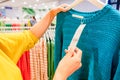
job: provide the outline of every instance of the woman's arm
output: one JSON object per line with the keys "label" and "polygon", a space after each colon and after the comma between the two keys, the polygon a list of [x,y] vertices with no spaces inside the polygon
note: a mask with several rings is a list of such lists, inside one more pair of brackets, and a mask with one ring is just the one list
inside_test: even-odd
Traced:
{"label": "woman's arm", "polygon": [[1,51],[2,51],[12,60],[13,60],[14,63],[17,63],[23,52],[33,47],[38,40],[38,38],[40,38],[44,33],[51,23],[53,19],[56,15],[58,13],[62,11],[65,12],[63,11],[67,11],[67,9],[63,8],[67,5],[63,4],[65,5],[62,5],[53,9],[45,15],[45,17],[33,26],[32,29],[27,31],[26,29],[24,32],[20,32],[14,33],[15,32],[9,33],[0,33],[0,47]]}
{"label": "woman's arm", "polygon": [[63,4],[49,11],[42,19],[31,28],[31,32],[37,37],[40,38],[42,36],[49,26],[54,18],[57,14],[58,13],[62,11],[63,12],[67,11],[68,10],[64,7],[69,6],[67,4]]}
{"label": "woman's arm", "polygon": [[66,52],[66,54],[62,60],[60,62],[56,70],[53,80],[65,80],[74,72],[82,66],[81,62],[82,52],[81,50],[76,47],[74,47],[76,48],[72,47],[68,50],[64,52]]}
{"label": "woman's arm", "polygon": [[[66,50],[67,55],[66,53],[66,55],[60,62],[55,73],[53,80],[66,80],[68,76],[69,76],[75,71],[79,68],[81,67],[81,60],[80,60],[82,55],[82,51],[77,48],[70,48],[70,50]],[[51,10],[51,11],[47,13],[45,17],[33,26],[30,31],[37,37],[40,38],[42,36],[49,26],[54,18],[57,14],[58,13],[62,11],[64,12],[67,11],[67,6],[69,5],[64,4],[62,5]]]}

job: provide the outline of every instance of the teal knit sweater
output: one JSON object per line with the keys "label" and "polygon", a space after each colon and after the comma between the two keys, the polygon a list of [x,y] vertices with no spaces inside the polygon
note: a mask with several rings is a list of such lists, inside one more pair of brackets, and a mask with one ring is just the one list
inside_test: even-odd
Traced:
{"label": "teal knit sweater", "polygon": [[75,32],[79,25],[80,25],[81,21],[79,18],[72,17],[72,14],[76,14],[79,15],[84,16],[84,19],[82,20],[86,25],[84,29],[77,45],[77,47],[81,49],[83,51],[82,58],[82,67],[71,75],[68,79],[69,80],[120,80],[120,13],[109,5],[106,5],[103,9],[93,12],[79,12],[75,10],[71,10],[67,12],[63,13],[59,13],[57,16],[57,21],[55,41],[55,55],[54,59],[55,63],[55,70],[59,62],[65,54],[64,50],[67,49],[70,43]]}

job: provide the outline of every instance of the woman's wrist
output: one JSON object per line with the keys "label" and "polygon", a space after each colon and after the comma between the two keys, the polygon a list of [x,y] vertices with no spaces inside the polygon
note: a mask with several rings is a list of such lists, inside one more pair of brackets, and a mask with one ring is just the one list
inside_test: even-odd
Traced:
{"label": "woman's wrist", "polygon": [[58,72],[56,72],[54,76],[53,80],[66,80],[67,78],[68,77],[64,77],[66,76]]}
{"label": "woman's wrist", "polygon": [[55,17],[57,15],[55,10],[51,9],[53,10],[50,10],[50,12],[51,16]]}

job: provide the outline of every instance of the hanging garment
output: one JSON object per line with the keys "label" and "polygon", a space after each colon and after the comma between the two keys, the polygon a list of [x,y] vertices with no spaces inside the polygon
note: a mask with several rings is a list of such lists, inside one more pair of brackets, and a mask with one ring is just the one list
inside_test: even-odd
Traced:
{"label": "hanging garment", "polygon": [[54,72],[54,41],[52,39],[50,42],[50,51],[51,49],[50,54],[50,71],[51,75],[50,76],[50,80],[53,80]]}
{"label": "hanging garment", "polygon": [[42,46],[41,44],[42,54],[41,52],[40,57],[41,69],[41,80],[48,80],[47,71],[47,52],[46,41],[42,38],[41,37],[41,42]]}
{"label": "hanging garment", "polygon": [[31,74],[30,72],[31,76],[31,80],[48,80],[48,76],[47,73],[48,75],[47,69],[48,71],[47,66],[47,48],[46,41],[42,38],[41,38],[38,43],[34,46],[35,47],[31,49],[30,52],[30,68]]}
{"label": "hanging garment", "polygon": [[51,73],[50,70],[50,60],[51,62],[50,55],[50,40],[47,40],[47,54],[48,66],[48,80],[50,80]]}
{"label": "hanging garment", "polygon": [[49,79],[47,80],[53,80],[54,72],[54,41],[50,39],[47,41],[47,47],[48,51],[47,49],[48,53],[48,75]]}
{"label": "hanging garment", "polygon": [[[120,74],[120,47],[119,45],[119,50],[117,54],[114,55],[113,59],[113,63],[112,68],[113,68],[111,72],[113,74],[115,75],[111,75],[113,78],[113,80],[120,80],[120,76],[119,78]],[[115,70],[114,71],[114,69],[115,69]]]}
{"label": "hanging garment", "polygon": [[[67,49],[71,41],[76,30],[81,23],[81,21],[86,25],[80,37],[77,47],[81,49],[83,53],[82,56],[82,67],[75,72],[69,77],[68,76],[68,80],[120,80],[120,77],[117,75],[120,75],[120,61],[119,64],[116,62],[114,65],[116,65],[116,67],[113,66],[113,64],[114,59],[118,60],[117,58],[114,58],[114,55],[117,55],[119,50],[120,50],[120,13],[109,5],[106,5],[103,9],[93,12],[79,12],[75,10],[71,9],[70,11],[64,13],[64,12],[59,13],[57,16],[57,23],[55,35],[55,55],[54,59],[55,65],[55,69],[56,69],[58,64],[61,59],[65,54],[64,50]],[[72,17],[73,14],[79,15],[85,17],[82,20],[78,18]]]}
{"label": "hanging garment", "polygon": [[48,66],[47,53],[47,46],[46,39],[43,39],[43,43],[44,47],[43,49],[44,57],[44,80],[48,80],[48,76],[47,73],[48,75],[48,71],[47,68],[48,70]]}
{"label": "hanging garment", "polygon": [[40,46],[41,44],[39,42],[31,49],[30,50],[30,69],[31,73],[30,71],[31,76],[31,80],[41,80],[41,75],[40,77],[41,73],[40,74],[41,69],[40,58],[40,54],[42,54],[42,52]]}
{"label": "hanging garment", "polygon": [[17,64],[21,71],[21,72],[23,79],[24,80],[30,80],[30,56],[29,51],[25,51],[27,52],[24,52]]}
{"label": "hanging garment", "polygon": [[40,67],[41,65],[40,72],[41,70],[40,75],[40,80],[44,80],[44,59],[43,46],[44,48],[43,43],[43,39],[40,39]]}

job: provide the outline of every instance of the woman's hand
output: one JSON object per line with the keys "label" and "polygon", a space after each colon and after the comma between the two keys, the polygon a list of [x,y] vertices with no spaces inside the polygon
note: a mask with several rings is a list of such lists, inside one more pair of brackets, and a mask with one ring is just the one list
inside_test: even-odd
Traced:
{"label": "woman's hand", "polygon": [[66,4],[63,4],[55,8],[51,9],[51,13],[55,16],[58,15],[56,14],[60,12],[64,12],[68,11],[68,8],[66,8],[70,5]]}
{"label": "woman's hand", "polygon": [[31,32],[38,38],[40,38],[45,32],[52,22],[54,18],[57,14],[58,13],[62,11],[62,12],[66,12],[67,10],[67,8],[64,8],[68,6],[67,4],[63,4],[59,6],[50,10],[44,17],[31,28]]}
{"label": "woman's hand", "polygon": [[68,76],[69,76],[83,65],[81,63],[82,51],[76,47],[75,48],[73,47],[71,48],[68,49],[70,50],[65,50],[66,54],[62,60],[60,62],[55,73],[53,80],[66,80]]}

